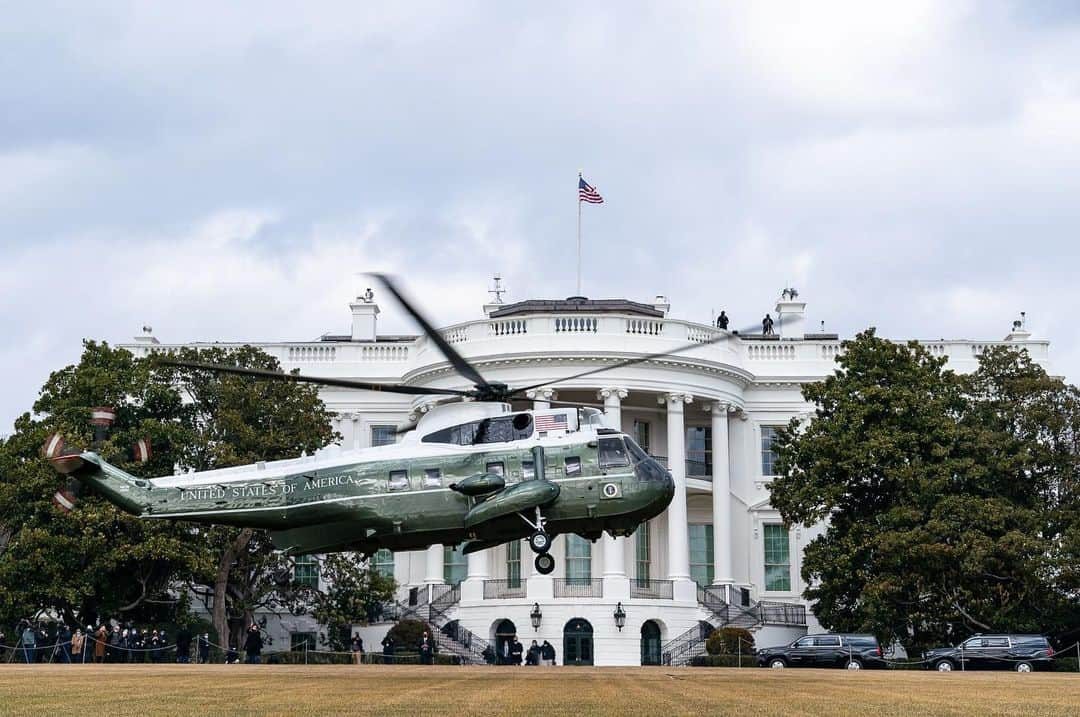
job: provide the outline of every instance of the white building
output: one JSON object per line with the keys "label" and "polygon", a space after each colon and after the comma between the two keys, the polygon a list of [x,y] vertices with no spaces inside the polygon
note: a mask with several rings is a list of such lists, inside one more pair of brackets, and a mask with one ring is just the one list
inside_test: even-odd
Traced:
{"label": "white building", "polygon": [[[374,557],[399,582],[404,614],[416,614],[443,629],[441,648],[476,656],[482,646],[514,633],[526,645],[547,640],[556,647],[559,662],[630,665],[686,661],[703,650],[702,637],[711,628],[731,623],[754,630],[759,644],[774,644],[819,628],[802,599],[801,556],[819,527],[786,527],[769,503],[774,431],[794,417],[808,418],[813,408],[801,398],[801,385],[832,373],[841,346],[836,335],[806,333],[805,303],[786,291],[775,307],[775,336],[729,334],[728,339],[678,354],[559,383],[529,395],[537,408],[555,400],[599,407],[650,454],[665,457],[676,481],[676,495],[666,513],[642,526],[634,536],[591,543],[576,536],[557,536],[552,551],[558,564],[552,576],[534,574],[529,548],[514,543],[464,557],[450,545]],[[710,325],[672,317],[664,296],[649,304],[620,300],[529,301],[484,306],[485,317],[441,329],[444,337],[490,381],[525,386],[711,339],[724,332]],[[426,337],[378,335],[379,305],[370,297],[352,302],[352,332],[307,342],[268,342],[257,345],[279,359],[285,369],[316,375],[449,388],[469,388]],[[429,408],[426,398],[328,388],[321,392],[346,446],[359,448],[394,440],[396,428]],[[1036,361],[1046,364],[1048,347],[1016,324],[1002,342],[945,340],[923,342],[934,355],[948,357],[951,369],[972,371],[982,350],[998,343],[1024,347]],[[309,618],[285,618],[271,627],[283,643],[307,639],[317,629]],[[389,623],[362,629],[368,649],[376,648]],[[127,347],[139,354],[165,346],[149,335]],[[317,565],[301,564],[297,572],[317,580]],[[617,627],[616,612],[624,614],[624,626]]]}

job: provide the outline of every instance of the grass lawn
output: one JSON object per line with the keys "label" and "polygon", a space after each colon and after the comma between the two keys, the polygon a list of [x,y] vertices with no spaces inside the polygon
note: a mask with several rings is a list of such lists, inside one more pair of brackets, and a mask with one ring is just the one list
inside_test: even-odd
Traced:
{"label": "grass lawn", "polygon": [[76,665],[0,666],[0,715],[97,715],[195,714],[296,715],[363,714],[413,717],[420,714],[446,716],[481,714],[538,717],[612,715],[667,717],[675,715],[874,715],[1050,715],[1066,717],[1080,713],[1080,673],[951,673],[903,671],[843,671],[698,668],[514,668],[387,666]]}

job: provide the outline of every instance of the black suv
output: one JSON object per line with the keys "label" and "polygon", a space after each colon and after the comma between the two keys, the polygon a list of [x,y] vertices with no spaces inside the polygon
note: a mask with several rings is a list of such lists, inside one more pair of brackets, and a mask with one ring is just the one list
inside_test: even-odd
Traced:
{"label": "black suv", "polygon": [[935,648],[923,653],[926,668],[946,672],[955,670],[1002,669],[1026,672],[1051,669],[1054,652],[1046,637],[1039,635],[985,635],[979,634],[969,638],[956,647]]}
{"label": "black suv", "polygon": [[878,640],[875,636],[864,634],[841,634],[828,633],[805,636],[786,646],[763,648],[756,650],[758,666],[778,669],[788,667],[845,668],[849,669],[882,668],[886,666]]}

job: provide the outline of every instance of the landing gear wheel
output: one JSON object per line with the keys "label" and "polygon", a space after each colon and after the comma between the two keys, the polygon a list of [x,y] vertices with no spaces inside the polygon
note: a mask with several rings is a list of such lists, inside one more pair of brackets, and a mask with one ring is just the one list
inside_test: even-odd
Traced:
{"label": "landing gear wheel", "polygon": [[534,563],[534,566],[537,572],[542,575],[546,575],[552,573],[555,567],[555,560],[549,553],[543,553],[536,556]]}
{"label": "landing gear wheel", "polygon": [[546,554],[550,549],[552,542],[550,535],[542,531],[536,531],[529,536],[529,544],[532,551],[537,554]]}

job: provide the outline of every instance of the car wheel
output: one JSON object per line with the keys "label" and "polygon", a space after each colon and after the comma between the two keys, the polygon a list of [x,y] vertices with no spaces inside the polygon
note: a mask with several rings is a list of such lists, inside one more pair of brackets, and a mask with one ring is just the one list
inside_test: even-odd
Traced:
{"label": "car wheel", "polygon": [[862,664],[860,660],[853,658],[848,661],[846,665],[846,669],[851,670],[862,670]]}
{"label": "car wheel", "polygon": [[783,669],[787,666],[784,660],[777,658],[770,661],[769,666],[773,669]]}
{"label": "car wheel", "polygon": [[949,672],[953,671],[954,667],[950,661],[946,660],[943,660],[936,663],[935,669],[940,672]]}
{"label": "car wheel", "polygon": [[1033,667],[1032,663],[1028,662],[1020,662],[1015,665],[1015,669],[1017,672],[1024,673],[1033,672]]}

